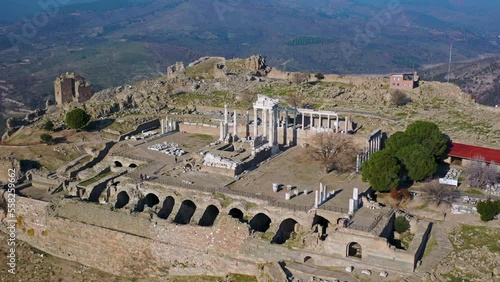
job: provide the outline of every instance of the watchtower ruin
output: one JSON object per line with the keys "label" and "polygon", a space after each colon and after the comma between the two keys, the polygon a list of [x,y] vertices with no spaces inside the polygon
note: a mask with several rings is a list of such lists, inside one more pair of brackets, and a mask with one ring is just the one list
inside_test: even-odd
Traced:
{"label": "watchtower ruin", "polygon": [[92,85],[86,81],[84,77],[74,73],[67,73],[57,77],[54,83],[55,97],[57,105],[61,105],[66,103],[77,102],[84,102],[90,99],[93,95],[92,90]]}

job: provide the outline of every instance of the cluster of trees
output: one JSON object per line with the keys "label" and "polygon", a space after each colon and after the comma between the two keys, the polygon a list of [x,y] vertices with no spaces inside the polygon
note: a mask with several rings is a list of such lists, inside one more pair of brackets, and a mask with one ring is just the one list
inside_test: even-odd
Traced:
{"label": "cluster of trees", "polygon": [[486,200],[488,201],[482,201],[477,204],[477,210],[480,215],[481,220],[484,221],[489,221],[494,219],[496,215],[500,214],[500,200],[497,200],[493,201],[490,199]]}
{"label": "cluster of trees", "polygon": [[373,154],[367,162],[363,163],[362,170],[363,181],[369,181],[375,191],[387,192],[398,187],[404,175],[415,181],[421,181],[433,175],[437,169],[437,163],[447,149],[449,141],[448,137],[440,131],[437,125],[431,122],[423,121],[416,121],[407,127],[404,132],[396,132],[388,138],[385,144],[385,148]]}

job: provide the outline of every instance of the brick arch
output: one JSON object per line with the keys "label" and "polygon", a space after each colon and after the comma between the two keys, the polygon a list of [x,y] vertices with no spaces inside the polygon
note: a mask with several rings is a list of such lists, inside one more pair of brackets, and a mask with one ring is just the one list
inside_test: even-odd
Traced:
{"label": "brick arch", "polygon": [[185,225],[185,224],[189,224],[197,208],[196,204],[193,201],[189,200],[184,200],[181,204],[181,205],[174,220],[175,223]]}
{"label": "brick arch", "polygon": [[166,196],[162,204],[162,207],[158,213],[158,217],[162,219],[168,219],[168,218],[172,213],[174,209],[175,205],[175,199],[171,196]]}
{"label": "brick arch", "polygon": [[212,226],[220,213],[220,210],[214,205],[209,205],[205,210],[200,220],[199,221],[198,225],[206,227]]}
{"label": "brick arch", "polygon": [[278,230],[272,240],[271,243],[276,244],[282,244],[286,242],[287,240],[291,239],[293,235],[298,229],[300,225],[299,224],[295,219],[291,218],[287,218],[281,222]]}

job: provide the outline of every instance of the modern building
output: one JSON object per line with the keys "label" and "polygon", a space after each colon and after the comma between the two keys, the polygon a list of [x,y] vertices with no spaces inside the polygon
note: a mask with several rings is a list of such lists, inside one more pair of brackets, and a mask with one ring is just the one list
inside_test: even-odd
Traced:
{"label": "modern building", "polygon": [[390,89],[412,90],[418,86],[419,77],[416,72],[412,74],[392,74],[390,77],[390,84],[389,82]]}

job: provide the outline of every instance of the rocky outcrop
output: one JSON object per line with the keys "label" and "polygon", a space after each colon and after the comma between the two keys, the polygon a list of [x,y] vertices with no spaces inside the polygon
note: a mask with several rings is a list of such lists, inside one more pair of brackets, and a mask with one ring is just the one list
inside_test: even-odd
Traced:
{"label": "rocky outcrop", "polygon": [[167,75],[166,73],[167,78],[172,78],[176,77],[180,74],[183,74],[185,71],[185,67],[183,62],[175,62],[177,63],[168,67],[167,68]]}
{"label": "rocky outcrop", "polygon": [[245,60],[245,68],[249,70],[265,70],[267,67],[265,60],[261,55],[254,55],[246,59]]}
{"label": "rocky outcrop", "polygon": [[6,120],[6,130],[4,135],[2,139],[8,138],[10,136],[22,127],[30,125],[35,122],[39,120],[45,115],[46,111],[45,109],[37,109],[33,111],[28,113],[24,118],[10,118]]}

